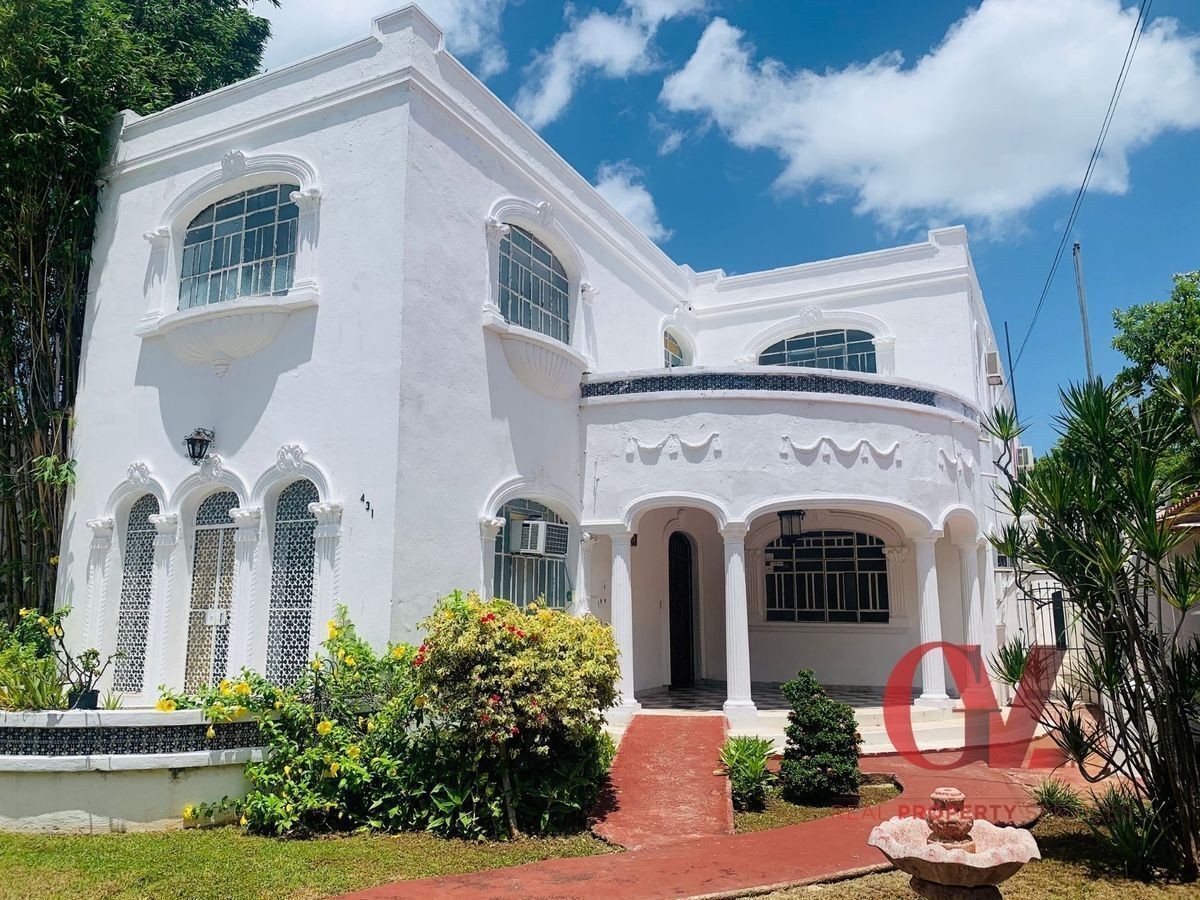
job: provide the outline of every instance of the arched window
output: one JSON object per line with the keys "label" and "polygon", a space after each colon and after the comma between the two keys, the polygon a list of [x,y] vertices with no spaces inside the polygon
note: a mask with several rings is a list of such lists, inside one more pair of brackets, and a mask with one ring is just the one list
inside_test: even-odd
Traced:
{"label": "arched window", "polygon": [[185,691],[194,691],[202,685],[216,683],[226,675],[229,654],[230,616],[234,586],[235,548],[235,525],[229,513],[238,505],[237,495],[229,490],[212,494],[203,501],[196,513],[184,686]]}
{"label": "arched window", "polygon": [[866,331],[846,329],[833,329],[804,333],[782,340],[762,350],[758,361],[760,365],[780,365],[876,373],[876,351],[872,335]]}
{"label": "arched window", "polygon": [[848,531],[815,531],[783,536],[767,544],[765,550],[765,592],[767,621],[794,622],[814,622],[887,623],[889,615],[889,592],[883,540],[871,535]]}
{"label": "arched window", "polygon": [[238,193],[206,208],[191,221],[185,234],[179,300],[180,310],[231,300],[243,296],[285,294],[292,285],[297,244],[298,206],[290,200],[291,193],[300,189],[296,184],[274,184]]}
{"label": "arched window", "polygon": [[499,307],[506,321],[542,333],[565,343],[570,343],[568,278],[563,266],[546,245],[529,232],[515,225],[510,225],[508,234],[501,239],[499,253]]}
{"label": "arched window", "polygon": [[124,655],[117,658],[114,664],[113,689],[120,692],[141,692],[144,687],[144,675],[149,624],[154,561],[154,541],[156,530],[149,517],[159,512],[159,503],[153,495],[145,494],[134,503],[129,514],[125,538],[118,620],[116,650]]}
{"label": "arched window", "polygon": [[668,329],[663,332],[664,364],[666,368],[691,365],[684,347],[672,331]]}
{"label": "arched window", "polygon": [[309,656],[315,574],[315,516],[308,509],[309,504],[319,500],[318,490],[311,481],[304,479],[292,483],[280,493],[276,506],[272,551],[272,568],[267,647],[266,677],[278,685],[292,684],[303,671]]}
{"label": "arched window", "polygon": [[518,605],[525,605],[541,598],[548,607],[565,608],[570,604],[572,591],[567,557],[570,545],[569,526],[547,507],[534,501],[519,499],[506,504],[499,514],[504,520],[504,525],[496,539],[494,570],[494,593]]}

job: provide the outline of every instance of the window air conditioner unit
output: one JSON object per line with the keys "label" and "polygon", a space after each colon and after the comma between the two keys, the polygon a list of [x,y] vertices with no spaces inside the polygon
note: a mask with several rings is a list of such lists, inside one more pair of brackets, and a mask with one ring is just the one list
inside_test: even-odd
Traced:
{"label": "window air conditioner unit", "polygon": [[987,382],[991,385],[1001,385],[1004,381],[1003,373],[999,351],[988,351],[985,356],[985,363]]}
{"label": "window air conditioner unit", "polygon": [[520,523],[520,528],[515,536],[513,551],[523,554],[553,557],[566,557],[569,544],[569,527],[563,524],[553,523],[542,520],[527,520]]}

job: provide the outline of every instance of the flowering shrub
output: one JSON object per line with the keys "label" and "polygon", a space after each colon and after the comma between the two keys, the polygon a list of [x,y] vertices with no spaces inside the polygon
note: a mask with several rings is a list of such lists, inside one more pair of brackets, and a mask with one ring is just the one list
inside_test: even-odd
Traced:
{"label": "flowering shrub", "polygon": [[11,630],[0,623],[0,709],[13,710],[48,709],[63,709],[78,703],[84,694],[91,692],[108,667],[121,654],[113,654],[102,662],[99,650],[87,649],[77,655],[70,652],[66,645],[62,622],[70,614],[70,607],[65,607],[44,616],[31,609],[21,608],[16,624]]}
{"label": "flowering shrub", "polygon": [[[250,830],[280,834],[322,832],[336,829],[425,830],[448,836],[478,838],[525,832],[548,833],[580,826],[600,788],[612,756],[612,745],[601,729],[601,710],[615,700],[616,652],[609,632],[599,623],[555,611],[519,609],[504,601],[481,602],[473,595],[456,594],[443,600],[425,623],[428,638],[419,648],[395,643],[379,654],[357,636],[343,608],[329,624],[328,638],[302,679],[284,689],[249,671],[192,696],[163,693],[159,709],[203,708],[213,736],[223,723],[255,715],[268,751],[264,761],[246,766],[251,789],[245,798],[223,804]],[[211,819],[218,809],[191,805],[189,821]]]}

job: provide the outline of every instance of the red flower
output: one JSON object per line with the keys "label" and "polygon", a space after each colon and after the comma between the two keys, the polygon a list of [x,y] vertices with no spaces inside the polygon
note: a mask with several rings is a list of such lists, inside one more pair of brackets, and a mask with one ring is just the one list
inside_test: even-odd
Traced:
{"label": "red flower", "polygon": [[414,667],[418,667],[422,665],[425,661],[425,657],[421,655],[418,655],[413,658],[412,664]]}
{"label": "red flower", "polygon": [[518,629],[514,630],[515,635],[519,638],[525,638],[525,631]]}
{"label": "red flower", "polygon": [[519,733],[519,729],[515,726],[511,727],[510,732],[512,735],[516,735]]}
{"label": "red flower", "polygon": [[490,721],[490,715],[485,713],[480,716],[480,722],[485,724]]}
{"label": "red flower", "polygon": [[426,645],[422,644],[418,649],[418,654],[425,654],[426,652]]}
{"label": "red flower", "polygon": [[499,704],[501,701],[501,697],[497,694],[492,694],[489,699],[492,704]]}

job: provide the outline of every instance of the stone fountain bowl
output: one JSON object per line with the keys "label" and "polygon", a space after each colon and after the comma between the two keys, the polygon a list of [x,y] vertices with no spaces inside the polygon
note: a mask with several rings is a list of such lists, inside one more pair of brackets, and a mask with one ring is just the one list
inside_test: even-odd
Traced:
{"label": "stone fountain bowl", "polygon": [[995,886],[1011,877],[1030,860],[1041,858],[1035,839],[1027,830],[1011,827],[999,827],[982,820],[975,822],[970,834],[976,845],[976,852],[948,848],[940,844],[927,842],[931,830],[923,819],[894,817],[872,829],[868,844],[877,848],[900,870],[925,881],[949,886],[964,887]]}

